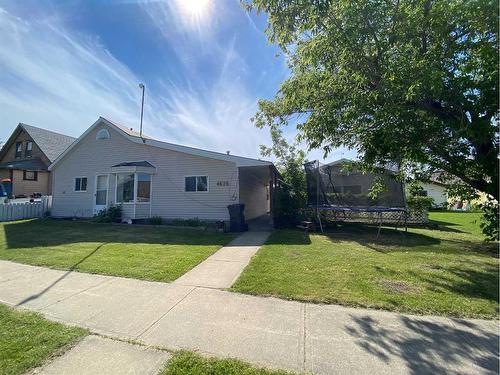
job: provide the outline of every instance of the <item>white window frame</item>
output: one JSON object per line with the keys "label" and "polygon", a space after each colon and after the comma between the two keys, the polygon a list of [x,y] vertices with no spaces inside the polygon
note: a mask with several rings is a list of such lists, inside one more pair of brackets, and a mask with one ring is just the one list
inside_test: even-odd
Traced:
{"label": "white window frame", "polygon": [[[120,172],[115,174],[115,204],[131,205],[132,204],[151,204],[152,198],[153,177],[153,173],[141,172],[133,172],[135,173],[129,172]],[[134,176],[133,200],[129,202],[118,202],[117,199],[118,177],[119,174],[133,174]],[[139,173],[143,174],[147,174],[150,175],[150,198],[149,202],[138,202],[137,200],[138,176]]]}
{"label": "white window frame", "polygon": [[[15,158],[22,158],[23,154],[23,142],[21,141],[16,141],[15,146]],[[18,150],[18,146],[20,146],[20,150]]]}
{"label": "white window frame", "polygon": [[[86,176],[75,176],[73,180],[73,188],[74,192],[79,193],[83,193],[87,192],[88,186],[88,177]],[[78,179],[82,179],[85,178],[86,180],[86,189],[84,190],[76,190],[76,180]],[[80,183],[80,189],[81,187],[81,181]]]}
{"label": "white window frame", "polygon": [[[33,151],[33,141],[28,140],[27,142],[26,140],[25,156],[28,157],[32,157]],[[29,156],[28,154],[29,151]]]}
{"label": "white window frame", "polygon": [[[150,173],[140,172],[136,172],[134,178],[134,200],[136,204],[149,204],[151,203],[152,193],[152,176],[154,176]],[[140,201],[142,202],[137,201],[137,197],[138,179],[138,174],[145,174],[150,176],[150,195],[149,200],[148,202]]]}
{"label": "white window frame", "polygon": [[[107,183],[106,188],[107,192],[106,197],[106,206],[109,206],[110,202],[110,191],[109,193],[110,181],[111,177],[109,173],[104,172],[102,173],[96,173],[94,177],[94,194],[98,193],[97,192],[97,178],[100,176],[107,176]],[[95,206],[95,197],[94,195],[93,205]]]}
{"label": "white window frame", "polygon": [[[184,192],[187,193],[208,193],[210,190],[210,180],[208,175],[185,175],[184,178]],[[186,178],[190,178],[188,177],[196,177],[194,178],[201,177],[206,177],[207,179],[207,190],[205,191],[197,191],[199,190],[191,191],[187,191],[186,188]],[[197,180],[196,182],[196,190],[197,188]]]}
{"label": "white window frame", "polygon": [[[128,205],[135,204],[136,196],[136,173],[128,172],[121,172],[115,174],[115,203],[117,204],[124,205]],[[118,182],[118,175],[120,174],[125,174],[130,175],[130,174],[134,175],[134,183],[133,200],[129,202],[118,202],[117,198]]]}

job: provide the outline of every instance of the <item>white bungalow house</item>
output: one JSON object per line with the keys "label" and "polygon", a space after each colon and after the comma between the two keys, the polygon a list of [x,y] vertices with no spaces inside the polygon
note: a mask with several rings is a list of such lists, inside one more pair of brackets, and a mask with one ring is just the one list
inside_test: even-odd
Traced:
{"label": "white bungalow house", "polygon": [[121,205],[123,218],[142,219],[157,216],[167,219],[196,217],[208,220],[229,220],[228,204],[245,203],[245,219],[255,219],[271,212],[271,197],[277,181],[277,171],[271,162],[215,152],[158,141],[101,117],[48,167],[52,171],[53,201],[51,214],[55,217],[89,217],[111,205]]}

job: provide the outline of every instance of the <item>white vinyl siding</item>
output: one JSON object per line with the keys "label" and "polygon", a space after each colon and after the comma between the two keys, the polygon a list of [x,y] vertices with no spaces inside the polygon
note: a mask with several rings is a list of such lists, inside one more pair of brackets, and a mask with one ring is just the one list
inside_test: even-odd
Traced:
{"label": "white vinyl siding", "polygon": [[[68,153],[53,169],[53,202],[52,215],[56,217],[64,217],[79,216],[88,217],[92,216],[94,194],[93,187],[95,183],[94,179],[97,174],[110,174],[109,185],[108,204],[115,204],[116,179],[110,167],[123,162],[140,161],[147,161],[156,167],[156,173],[152,175],[150,204],[140,203],[133,205],[123,204],[123,217],[146,217],[158,215],[164,218],[191,218],[195,217],[212,220],[229,220],[227,205],[238,202],[238,172],[235,163],[207,158],[131,142],[112,128],[107,126],[111,138],[105,141],[105,148],[102,140],[96,140],[96,133],[104,127],[97,126]],[[185,176],[208,176],[208,191],[201,194],[185,193]],[[87,192],[74,192],[74,175],[88,175]],[[228,186],[218,186],[217,181],[230,181]]]}
{"label": "white vinyl siding", "polygon": [[241,203],[245,204],[245,209],[244,213],[246,221],[266,214],[269,210],[268,191],[265,181],[263,181],[244,170],[240,172],[240,181],[239,194]]}
{"label": "white vinyl siding", "polygon": [[433,198],[434,202],[432,203],[436,206],[441,206],[447,203],[448,197],[446,189],[446,187],[441,185],[430,183],[421,183],[421,186],[427,194],[427,196]]}

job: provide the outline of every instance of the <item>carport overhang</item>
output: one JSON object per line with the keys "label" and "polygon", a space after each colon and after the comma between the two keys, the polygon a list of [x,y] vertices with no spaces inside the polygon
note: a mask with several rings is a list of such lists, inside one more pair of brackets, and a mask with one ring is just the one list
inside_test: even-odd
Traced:
{"label": "carport overhang", "polygon": [[273,202],[274,192],[280,181],[280,175],[277,169],[271,162],[265,165],[239,166],[238,171],[240,187],[240,203],[245,203],[245,197],[242,193],[244,187],[243,185],[249,178],[261,185],[265,186],[267,190],[267,200],[268,208],[266,214],[272,214],[273,210]]}

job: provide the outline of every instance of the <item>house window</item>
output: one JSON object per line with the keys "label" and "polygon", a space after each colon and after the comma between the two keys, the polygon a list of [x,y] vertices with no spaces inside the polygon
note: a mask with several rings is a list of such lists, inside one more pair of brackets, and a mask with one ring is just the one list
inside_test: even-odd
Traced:
{"label": "house window", "polygon": [[151,184],[151,174],[139,173],[137,175],[137,202],[150,202]]}
{"label": "house window", "polygon": [[32,141],[28,141],[26,142],[25,157],[31,157],[32,155],[33,143]]}
{"label": "house window", "polygon": [[361,194],[361,185],[353,185],[349,186],[344,186],[343,189],[343,193],[346,194],[351,194],[355,195],[357,194]]}
{"label": "house window", "polygon": [[15,151],[15,158],[21,158],[22,154],[22,142],[16,142]]}
{"label": "house window", "polygon": [[76,178],[75,179],[75,191],[78,192],[85,192],[87,189],[87,177],[78,177]]}
{"label": "house window", "polygon": [[187,176],[189,177],[185,177],[185,191],[188,192],[207,192],[208,190],[208,177],[206,176]]}
{"label": "house window", "polygon": [[98,131],[96,135],[96,140],[105,140],[110,139],[110,135],[107,129],[102,129]]}
{"label": "house window", "polygon": [[117,180],[116,203],[126,203],[134,201],[134,173],[121,173],[117,175]]}
{"label": "house window", "polygon": [[37,181],[37,171],[30,171],[24,170],[23,173],[23,180],[32,181]]}

